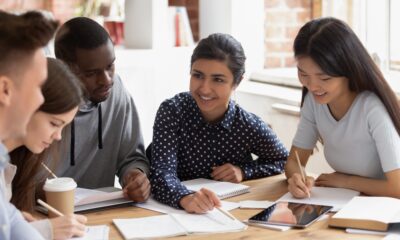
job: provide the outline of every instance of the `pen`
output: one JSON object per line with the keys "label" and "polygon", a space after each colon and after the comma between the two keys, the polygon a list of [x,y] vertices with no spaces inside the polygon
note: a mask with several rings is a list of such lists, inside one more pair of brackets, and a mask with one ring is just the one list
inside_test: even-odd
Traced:
{"label": "pen", "polygon": [[236,218],[231,214],[223,209],[219,207],[216,207],[217,211],[218,210],[226,216],[232,219],[232,220],[236,220]]}
{"label": "pen", "polygon": [[44,207],[55,214],[59,216],[60,217],[65,215],[63,214],[59,211],[46,203],[40,199],[38,199],[37,202]]}
{"label": "pen", "polygon": [[43,162],[42,161],[41,164],[54,178],[58,178],[57,177]]}
{"label": "pen", "polygon": [[[303,182],[306,184],[306,177],[307,177],[305,172],[304,171],[299,158],[298,152],[295,149],[295,153],[297,162],[300,172],[300,173],[302,177]],[[310,194],[311,193],[307,192],[308,198],[310,198]]]}

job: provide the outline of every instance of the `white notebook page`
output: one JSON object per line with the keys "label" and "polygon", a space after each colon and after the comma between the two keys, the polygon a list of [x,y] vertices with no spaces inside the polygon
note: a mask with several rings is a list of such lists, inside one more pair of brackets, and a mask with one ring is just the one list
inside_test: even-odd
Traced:
{"label": "white notebook page", "polygon": [[193,191],[198,191],[202,188],[206,188],[212,191],[218,195],[221,199],[237,195],[244,193],[249,192],[249,186],[241,184],[211,180],[211,179],[198,178],[198,179],[189,180],[187,181],[183,181],[182,184],[186,186],[189,189]]}
{"label": "white notebook page", "polygon": [[346,204],[354,197],[359,195],[360,193],[356,191],[348,189],[341,188],[319,187],[313,187],[311,193],[311,197],[309,198],[300,199],[294,198],[290,192],[287,193],[276,201],[288,201],[292,202],[303,203],[332,206],[335,207],[331,211],[335,212],[339,210]]}

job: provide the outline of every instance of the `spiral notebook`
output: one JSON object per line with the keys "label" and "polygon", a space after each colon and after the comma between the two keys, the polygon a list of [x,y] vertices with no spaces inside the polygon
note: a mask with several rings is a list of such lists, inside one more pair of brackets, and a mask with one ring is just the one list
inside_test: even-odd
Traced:
{"label": "spiral notebook", "polygon": [[246,193],[250,191],[250,187],[246,185],[233,183],[229,182],[224,182],[212,180],[210,179],[199,178],[191,180],[185,181],[181,183],[186,186],[189,190],[195,191],[199,191],[202,188],[206,188],[212,191],[217,194],[217,196],[221,199],[227,198]]}

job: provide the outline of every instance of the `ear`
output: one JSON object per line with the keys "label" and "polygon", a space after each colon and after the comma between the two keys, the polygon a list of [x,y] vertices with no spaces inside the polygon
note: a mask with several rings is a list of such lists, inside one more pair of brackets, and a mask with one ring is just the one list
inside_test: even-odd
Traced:
{"label": "ear", "polygon": [[11,101],[12,90],[14,86],[13,81],[8,77],[3,75],[1,76],[0,77],[0,105],[7,106],[9,106]]}

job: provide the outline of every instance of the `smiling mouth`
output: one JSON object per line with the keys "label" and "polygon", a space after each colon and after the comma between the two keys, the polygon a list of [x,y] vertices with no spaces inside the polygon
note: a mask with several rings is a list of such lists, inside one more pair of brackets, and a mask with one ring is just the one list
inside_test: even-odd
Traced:
{"label": "smiling mouth", "polygon": [[327,92],[319,93],[314,92],[312,93],[316,96],[323,96],[327,94]]}
{"label": "smiling mouth", "polygon": [[208,97],[200,95],[199,94],[200,99],[204,101],[210,101],[214,99],[212,97]]}

